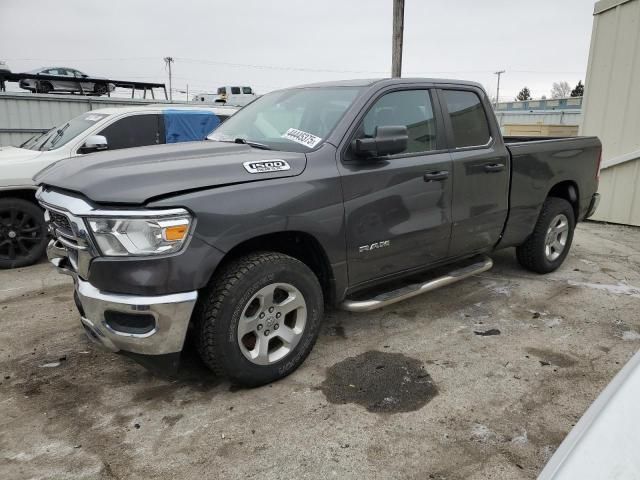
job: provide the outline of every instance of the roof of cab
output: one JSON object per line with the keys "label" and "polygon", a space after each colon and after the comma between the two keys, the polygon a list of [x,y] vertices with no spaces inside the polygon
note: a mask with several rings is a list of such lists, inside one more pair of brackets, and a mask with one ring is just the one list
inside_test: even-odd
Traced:
{"label": "roof of cab", "polygon": [[477,82],[454,79],[424,78],[379,78],[377,79],[356,79],[324,82],[302,85],[298,88],[321,87],[369,87],[375,85],[386,86],[386,85],[409,84],[420,83],[449,84],[471,86],[483,88],[481,84]]}

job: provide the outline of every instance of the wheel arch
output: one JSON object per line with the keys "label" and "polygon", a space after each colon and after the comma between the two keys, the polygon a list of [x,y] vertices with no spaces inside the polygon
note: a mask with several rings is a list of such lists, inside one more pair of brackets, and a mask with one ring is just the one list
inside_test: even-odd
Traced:
{"label": "wheel arch", "polygon": [[326,251],[316,237],[303,231],[281,231],[260,235],[243,241],[236,245],[228,251],[213,273],[213,278],[222,266],[235,259],[253,252],[264,251],[272,251],[288,255],[302,262],[310,268],[317,277],[322,288],[326,305],[334,302],[336,293],[333,269]]}
{"label": "wheel arch", "polygon": [[0,199],[11,198],[18,198],[29,201],[35,204],[39,204],[38,203],[35,196],[36,192],[35,189],[21,188],[20,189],[10,190],[0,190]]}
{"label": "wheel arch", "polygon": [[549,191],[546,197],[555,197],[564,199],[570,203],[573,209],[575,222],[577,223],[579,218],[580,202],[580,194],[578,185],[573,180],[564,180],[553,185]]}

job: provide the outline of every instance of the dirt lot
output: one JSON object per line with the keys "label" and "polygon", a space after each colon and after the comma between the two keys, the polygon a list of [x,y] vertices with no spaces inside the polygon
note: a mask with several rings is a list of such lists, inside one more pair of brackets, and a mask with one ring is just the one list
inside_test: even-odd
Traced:
{"label": "dirt lot", "polygon": [[259,389],[240,390],[211,375],[191,355],[174,381],[152,374],[125,357],[101,351],[86,340],[72,301],[70,281],[44,263],[27,269],[0,272],[0,478],[329,478],[502,479],[533,478],[587,407],[640,345],[640,229],[588,223],[578,227],[573,251],[561,270],[543,277],[520,270],[511,250],[495,254],[493,270],[458,284],[371,314],[330,313],[315,349],[300,370],[281,382]]}

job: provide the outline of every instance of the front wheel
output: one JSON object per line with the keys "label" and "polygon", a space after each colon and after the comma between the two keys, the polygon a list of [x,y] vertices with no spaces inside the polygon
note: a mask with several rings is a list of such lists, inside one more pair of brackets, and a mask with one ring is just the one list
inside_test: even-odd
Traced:
{"label": "front wheel", "polygon": [[520,264],[527,269],[539,273],[549,273],[560,267],[564,261],[571,247],[575,226],[575,217],[573,208],[569,202],[561,198],[549,197],[544,203],[539,217],[533,232],[524,244],[516,248],[517,258]]}
{"label": "front wheel", "polygon": [[48,237],[43,211],[35,204],[27,200],[16,198],[2,198],[0,202],[0,269],[6,269],[22,267],[36,263],[43,255],[46,248]]}
{"label": "front wheel", "polygon": [[252,387],[262,385],[282,378],[294,371],[304,360],[310,352],[318,336],[323,315],[323,294],[317,277],[305,264],[289,256],[274,252],[261,252],[242,257],[228,264],[212,281],[210,285],[203,293],[195,313],[198,350],[204,362],[216,373],[227,377],[236,384]]}

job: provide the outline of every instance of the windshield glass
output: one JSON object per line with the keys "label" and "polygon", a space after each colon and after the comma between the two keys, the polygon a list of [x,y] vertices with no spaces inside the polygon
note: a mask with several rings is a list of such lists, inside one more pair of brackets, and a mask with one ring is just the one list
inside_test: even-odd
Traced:
{"label": "windshield glass", "polygon": [[36,139],[28,142],[21,148],[43,151],[56,149],[61,147],[98,122],[108,116],[108,114],[103,114],[88,112],[77,117],[57,127],[53,128]]}
{"label": "windshield glass", "polygon": [[264,95],[239,111],[214,131],[208,138],[217,141],[234,141],[240,139],[265,145],[274,150],[305,152],[315,148],[328,136],[359,93],[361,89],[350,87],[324,87],[320,88],[302,88],[279,91]]}

